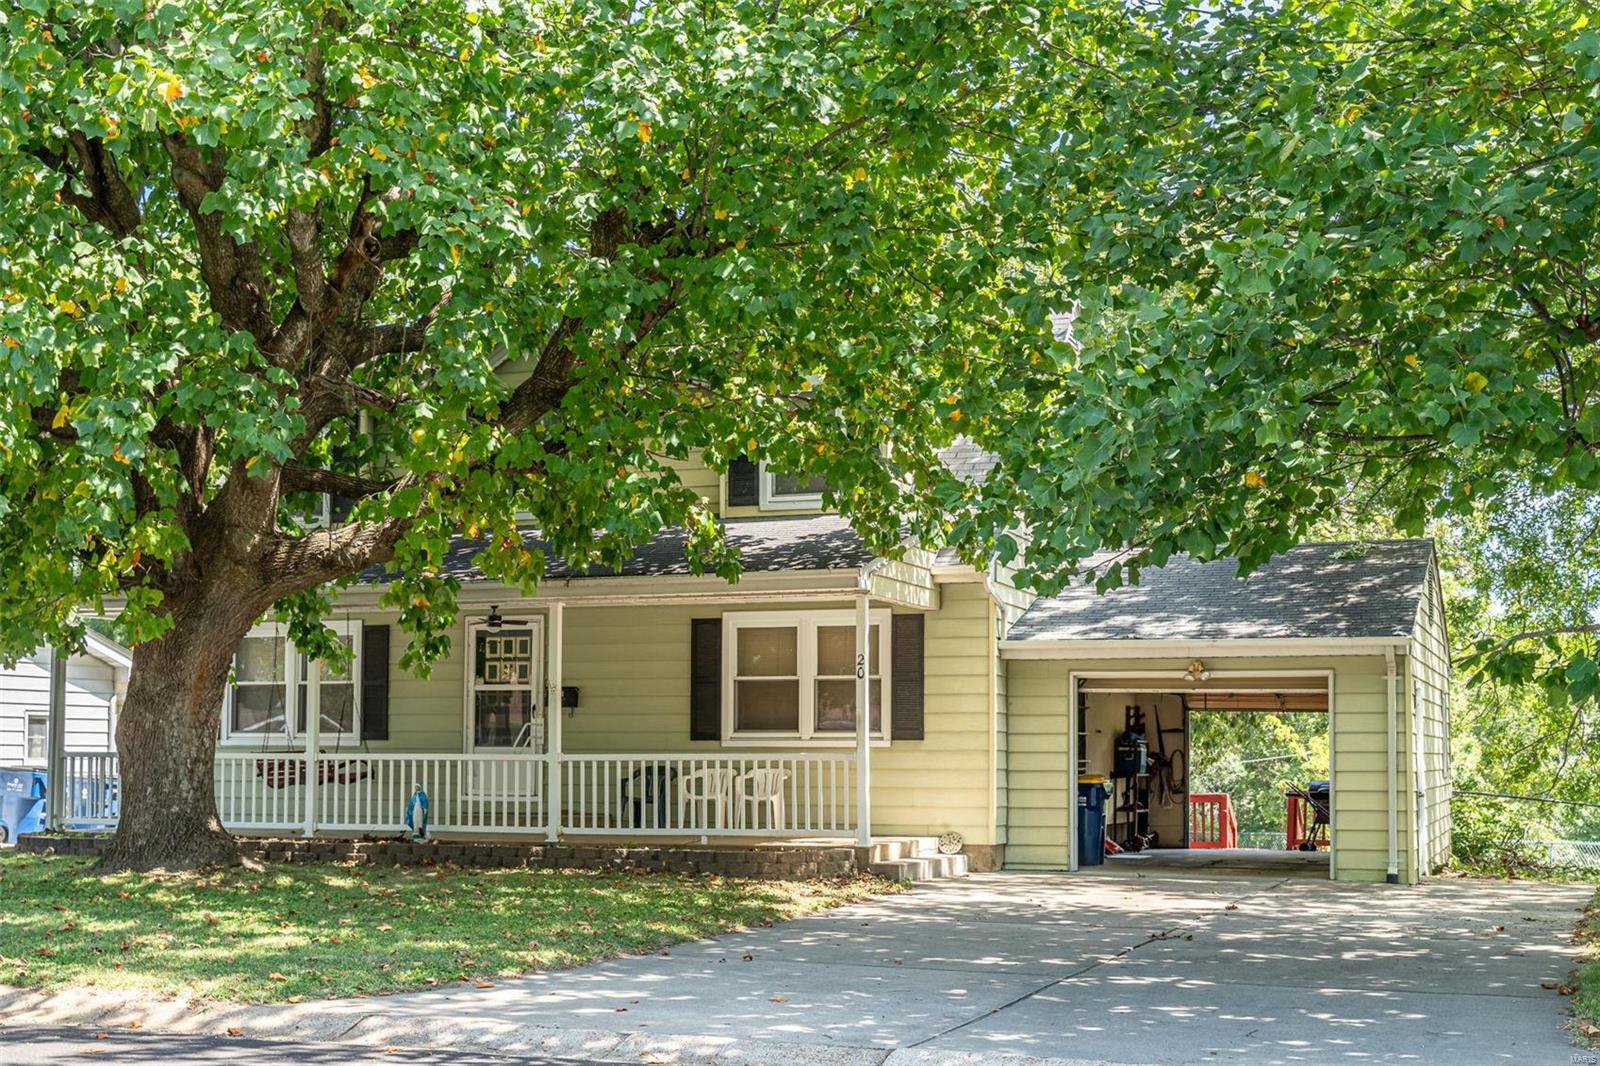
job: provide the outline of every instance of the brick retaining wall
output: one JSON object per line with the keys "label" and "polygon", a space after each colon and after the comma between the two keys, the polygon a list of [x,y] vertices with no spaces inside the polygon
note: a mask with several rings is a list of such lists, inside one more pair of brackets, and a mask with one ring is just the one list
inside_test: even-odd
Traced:
{"label": "brick retaining wall", "polygon": [[[858,869],[854,849],[847,847],[764,846],[718,847],[683,845],[636,845],[626,846],[577,844],[487,843],[436,840],[422,843],[401,840],[277,839],[240,838],[244,855],[260,862],[344,862],[369,865],[406,866],[450,864],[479,868],[535,868],[665,872],[779,880],[833,879],[854,876]],[[93,834],[50,835],[34,834],[21,836],[16,843],[20,851],[85,856],[99,855],[110,838]]]}

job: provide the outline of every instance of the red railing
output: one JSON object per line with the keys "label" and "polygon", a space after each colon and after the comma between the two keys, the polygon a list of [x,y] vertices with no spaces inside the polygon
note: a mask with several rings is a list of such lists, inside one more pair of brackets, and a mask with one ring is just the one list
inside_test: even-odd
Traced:
{"label": "red railing", "polygon": [[1190,825],[1189,848],[1236,848],[1238,844],[1238,829],[1230,795],[1223,793],[1191,793],[1189,797]]}
{"label": "red railing", "polygon": [[1286,797],[1286,832],[1285,846],[1287,850],[1301,850],[1303,844],[1309,844],[1319,849],[1329,847],[1327,827],[1318,827],[1315,823],[1315,811],[1312,805],[1303,795],[1288,793]]}

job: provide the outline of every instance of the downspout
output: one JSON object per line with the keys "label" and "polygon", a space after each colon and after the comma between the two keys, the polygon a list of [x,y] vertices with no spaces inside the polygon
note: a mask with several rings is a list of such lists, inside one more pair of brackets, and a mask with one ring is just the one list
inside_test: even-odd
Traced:
{"label": "downspout", "polygon": [[[857,710],[856,735],[857,849],[871,849],[870,738],[870,684],[868,680],[871,576],[889,560],[877,556],[863,564],[858,572],[856,598],[856,704]],[[885,722],[886,732],[890,723]]]}
{"label": "downspout", "polygon": [[1397,750],[1398,706],[1397,686],[1399,681],[1394,650],[1389,646],[1385,649],[1387,718],[1386,741],[1387,760],[1386,771],[1387,793],[1387,864],[1386,881],[1391,884],[1399,884],[1398,855],[1398,754]]}

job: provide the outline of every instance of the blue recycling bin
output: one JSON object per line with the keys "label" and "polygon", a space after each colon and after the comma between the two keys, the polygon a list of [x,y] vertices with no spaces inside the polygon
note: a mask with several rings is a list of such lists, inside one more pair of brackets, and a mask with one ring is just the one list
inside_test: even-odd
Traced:
{"label": "blue recycling bin", "polygon": [[1077,810],[1077,840],[1079,865],[1102,865],[1105,861],[1105,811],[1107,796],[1105,784],[1099,781],[1080,781],[1078,785]]}
{"label": "blue recycling bin", "polygon": [[46,828],[45,817],[46,775],[44,771],[27,768],[0,768],[0,842],[14,842],[21,834],[41,832]]}

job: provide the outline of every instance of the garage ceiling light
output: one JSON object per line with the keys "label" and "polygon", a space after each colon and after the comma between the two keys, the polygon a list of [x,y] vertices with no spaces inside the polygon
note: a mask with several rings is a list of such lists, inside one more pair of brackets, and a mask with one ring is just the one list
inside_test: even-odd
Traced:
{"label": "garage ceiling light", "polygon": [[1192,682],[1202,682],[1210,679],[1211,673],[1200,659],[1194,659],[1189,665],[1183,676],[1185,680]]}

